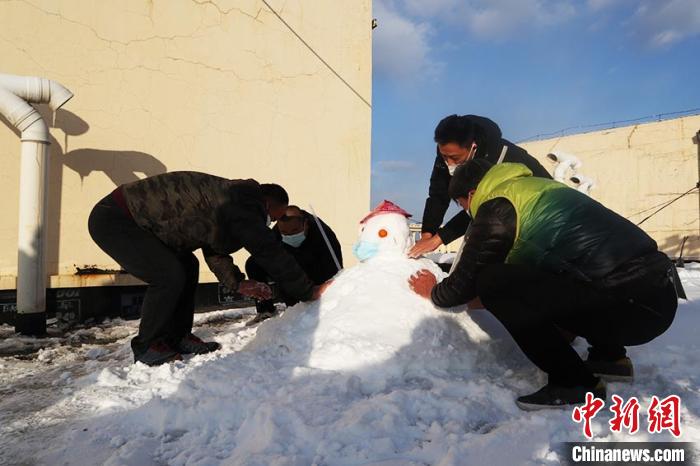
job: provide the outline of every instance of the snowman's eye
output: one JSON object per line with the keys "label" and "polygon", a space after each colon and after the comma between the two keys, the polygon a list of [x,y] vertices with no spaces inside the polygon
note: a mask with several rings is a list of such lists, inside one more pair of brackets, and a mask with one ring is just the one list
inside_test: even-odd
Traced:
{"label": "snowman's eye", "polygon": [[377,234],[378,234],[379,237],[384,238],[387,236],[388,236],[388,232],[384,229],[380,229]]}

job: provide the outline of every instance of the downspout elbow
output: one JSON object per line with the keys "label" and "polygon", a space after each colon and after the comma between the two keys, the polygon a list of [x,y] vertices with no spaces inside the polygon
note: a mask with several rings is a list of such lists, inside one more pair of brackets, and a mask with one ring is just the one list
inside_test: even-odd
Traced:
{"label": "downspout elbow", "polygon": [[61,107],[72,98],[74,94],[64,86],[57,82],[49,79],[50,98],[48,104],[51,109],[55,111]]}
{"label": "downspout elbow", "polygon": [[49,133],[48,128],[37,110],[22,99],[13,93],[0,87],[0,112],[8,121],[12,125],[20,131],[22,141],[33,141],[49,143]]}
{"label": "downspout elbow", "polygon": [[577,185],[576,188],[577,190],[586,194],[589,194],[592,189],[596,186],[596,182],[592,179],[583,175],[578,174],[571,177],[570,180]]}
{"label": "downspout elbow", "polygon": [[66,87],[59,83],[50,79],[30,76],[30,77],[7,74],[0,73],[0,87],[3,87],[17,96],[31,103],[47,103],[54,112],[74,96]]}
{"label": "downspout elbow", "polygon": [[21,142],[39,142],[47,144],[51,143],[50,142],[49,135],[49,131],[48,127],[42,118],[39,118],[30,125],[23,131],[21,133]]}
{"label": "downspout elbow", "polygon": [[575,156],[571,154],[559,151],[548,153],[546,158],[557,164],[554,173],[554,179],[558,181],[564,181],[566,178],[566,174],[569,169],[575,172],[582,166],[582,162]]}

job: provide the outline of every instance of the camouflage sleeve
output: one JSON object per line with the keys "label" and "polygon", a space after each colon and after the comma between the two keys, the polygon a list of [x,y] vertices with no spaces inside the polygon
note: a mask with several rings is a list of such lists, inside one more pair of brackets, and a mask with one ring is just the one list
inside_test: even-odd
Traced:
{"label": "camouflage sleeve", "polygon": [[243,275],[233,261],[232,256],[225,254],[219,254],[208,248],[203,248],[203,254],[206,262],[211,271],[215,274],[220,283],[224,285],[229,291],[234,292],[238,289],[239,282],[243,279]]}

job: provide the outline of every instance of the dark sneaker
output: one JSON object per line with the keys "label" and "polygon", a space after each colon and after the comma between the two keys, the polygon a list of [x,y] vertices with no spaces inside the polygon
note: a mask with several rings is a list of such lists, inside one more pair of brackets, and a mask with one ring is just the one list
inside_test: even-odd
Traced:
{"label": "dark sneaker", "polygon": [[246,323],[246,326],[251,326],[256,325],[262,322],[263,321],[275,316],[280,312],[276,310],[275,310],[271,312],[258,312],[255,317]]}
{"label": "dark sneaker", "polygon": [[583,386],[565,387],[548,384],[533,394],[522,396],[517,398],[516,403],[519,408],[528,411],[532,411],[542,409],[565,408],[575,405],[584,404],[586,401],[585,397],[587,392],[592,392],[595,397],[599,398],[606,399],[606,388],[603,382],[599,381],[597,385],[593,388]]}
{"label": "dark sneaker", "polygon": [[630,358],[626,357],[614,361],[596,360],[588,359],[585,363],[593,374],[607,381],[616,382],[631,382],[634,378],[634,369]]}
{"label": "dark sneaker", "polygon": [[155,342],[148,347],[147,351],[138,356],[135,356],[135,362],[140,362],[149,366],[155,366],[177,360],[182,360],[182,357],[180,353],[172,348],[164,342]]}
{"label": "dark sneaker", "polygon": [[205,342],[196,336],[190,333],[182,339],[180,341],[177,345],[178,351],[183,354],[206,354],[217,350],[221,348],[220,344],[216,342]]}

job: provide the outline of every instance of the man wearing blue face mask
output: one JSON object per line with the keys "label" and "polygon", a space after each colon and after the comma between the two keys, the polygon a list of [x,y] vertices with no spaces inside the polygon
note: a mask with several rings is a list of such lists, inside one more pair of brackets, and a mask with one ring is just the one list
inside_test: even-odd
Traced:
{"label": "man wearing blue face mask", "polygon": [[[281,242],[283,247],[297,262],[314,284],[321,285],[333,277],[338,271],[332,256],[312,215],[296,206],[290,205],[283,216],[276,222],[273,231]],[[264,282],[270,281],[269,276],[256,262],[251,256],[246,263],[245,268],[249,279]],[[274,300],[257,301],[256,306],[258,316],[251,323],[255,323],[275,315]],[[319,219],[320,223],[330,242],[334,252],[342,268],[342,255],[340,245],[335,234],[327,224]],[[289,306],[297,303],[298,299],[282,294],[277,301],[283,301]]]}

